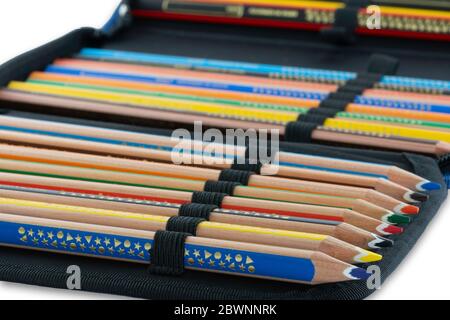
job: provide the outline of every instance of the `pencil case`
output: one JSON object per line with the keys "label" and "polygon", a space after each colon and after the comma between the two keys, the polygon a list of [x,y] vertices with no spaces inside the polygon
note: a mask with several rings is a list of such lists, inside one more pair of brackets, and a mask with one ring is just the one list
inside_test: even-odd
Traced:
{"label": "pencil case", "polygon": [[[430,42],[426,45],[382,39],[362,39],[353,46],[342,47],[320,41],[310,34],[301,32],[287,33],[281,30],[252,28],[242,29],[234,26],[212,25],[205,29],[202,24],[142,19],[131,20],[129,7],[124,2],[102,30],[87,28],[76,30],[59,39],[22,55],[0,67],[0,85],[5,86],[10,80],[24,80],[31,71],[44,69],[54,58],[70,56],[86,46],[176,54],[211,57],[292,65],[299,64],[311,67],[350,70],[356,72],[364,72],[372,54],[396,55],[400,62],[399,74],[444,79],[448,74],[444,67],[447,55],[441,43]],[[82,290],[154,299],[269,299],[273,300],[330,299],[363,299],[373,292],[364,281],[312,286],[306,285],[281,283],[267,280],[244,278],[186,270],[169,270],[159,274],[148,270],[148,266],[67,255],[63,255],[0,247],[0,280],[67,289],[67,266],[78,265],[82,271]],[[142,132],[170,135],[172,129],[184,126],[191,129],[189,125],[172,120],[150,119],[59,108],[55,106],[42,107],[27,103],[12,103],[1,99],[0,108],[2,113],[14,116],[49,120]],[[395,165],[443,185],[445,181],[436,158],[415,154],[353,148],[348,146],[315,144],[309,139],[301,139],[305,142],[282,142],[280,148],[284,151],[305,153]],[[421,212],[402,235],[392,236],[396,246],[379,251],[385,257],[379,264],[383,282],[392,273],[418,240],[446,197],[446,190],[432,192],[429,200],[421,206]],[[140,1],[131,2],[132,8],[139,8]],[[383,65],[380,71],[393,72],[391,64],[390,70]],[[445,157],[440,161],[443,168],[447,165]]]}

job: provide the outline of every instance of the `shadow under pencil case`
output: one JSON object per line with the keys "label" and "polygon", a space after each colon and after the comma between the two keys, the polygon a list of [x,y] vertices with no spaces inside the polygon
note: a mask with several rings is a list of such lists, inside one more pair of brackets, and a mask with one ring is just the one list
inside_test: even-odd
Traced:
{"label": "shadow under pencil case", "polygon": [[[281,30],[250,28],[243,29],[233,26],[211,25],[204,29],[203,24],[136,19],[126,27],[122,26],[127,19],[116,14],[103,31],[86,28],[76,30],[61,38],[18,57],[0,67],[0,85],[5,86],[10,80],[24,80],[32,71],[44,69],[54,58],[71,56],[84,47],[95,47],[214,58],[232,60],[248,61],[333,69],[340,68],[357,72],[363,72],[370,56],[373,52],[394,55],[400,60],[399,74],[432,78],[445,78],[448,74],[445,69],[446,54],[441,44],[430,42],[425,52],[423,44],[387,39],[363,39],[353,46],[338,46],[319,41],[310,33],[300,32],[287,33]],[[163,275],[150,272],[146,265],[14,248],[0,247],[0,280],[60,288],[66,288],[67,266],[76,265],[82,269],[82,290],[154,299],[319,299],[363,299],[373,292],[364,281],[317,285],[290,284],[281,282],[186,270]],[[160,120],[78,110],[73,110],[51,106],[13,102],[0,99],[0,110],[7,115],[151,133],[170,135],[171,129],[180,127],[181,123]],[[443,176],[435,159],[421,155],[304,143],[282,142],[280,148],[285,151],[331,156],[398,166],[430,180],[439,182],[444,186]],[[382,282],[386,280],[412,248],[436,213],[446,197],[447,191],[443,188],[430,194],[430,199],[421,205],[421,212],[401,235],[391,236],[395,243],[394,247],[379,250],[384,257],[380,263]],[[131,4],[138,7],[141,3],[137,1]],[[253,267],[258,268],[258,260]]]}

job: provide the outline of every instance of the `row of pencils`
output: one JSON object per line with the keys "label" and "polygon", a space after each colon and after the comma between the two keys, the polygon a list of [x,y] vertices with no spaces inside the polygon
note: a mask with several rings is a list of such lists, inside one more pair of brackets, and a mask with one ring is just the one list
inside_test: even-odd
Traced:
{"label": "row of pencils", "polygon": [[[0,114],[0,241],[1,245],[150,264],[155,232],[166,229],[172,218],[191,210],[209,210],[208,219],[198,224],[195,236],[189,236],[184,246],[184,264],[187,269],[215,272],[283,281],[313,284],[367,279],[370,275],[363,267],[381,260],[379,249],[396,250],[392,236],[401,237],[401,233],[419,212],[421,203],[428,200],[430,191],[440,189],[441,185],[394,166],[276,150],[278,162],[262,164],[258,170],[216,197],[213,205],[198,204],[206,192],[214,192],[214,184],[235,172],[235,160],[246,156],[246,146],[215,144],[221,152],[208,154],[205,162],[204,150],[209,143],[153,134],[9,115]],[[283,128],[287,121],[295,121],[302,113],[314,108],[341,84],[357,77],[353,73],[137,53],[85,48],[74,57],[56,60],[44,70],[31,73],[26,81],[13,81],[0,92],[0,100],[11,103],[26,103],[41,108],[60,108],[104,114],[145,117],[176,122],[199,120],[210,126],[244,128]],[[441,154],[449,151],[449,81],[386,76],[377,83],[376,88],[363,92],[347,110],[328,120],[314,134],[323,138],[338,136],[370,146],[376,140],[385,147],[416,151],[412,146],[426,153]],[[180,141],[194,160],[187,165],[173,163],[173,153],[179,151]]]}
{"label": "row of pencils", "polygon": [[[317,31],[331,27],[337,20],[337,11],[346,8],[353,7],[351,1],[331,1],[265,0],[141,0],[133,12],[135,16],[145,18],[216,23],[237,24],[254,26],[271,27]],[[450,23],[449,4],[445,1],[429,1],[417,0],[413,1],[395,0],[356,2],[362,6],[355,11],[356,19],[356,34],[367,35],[450,41]],[[375,26],[371,23],[374,12],[369,5],[376,5],[381,17],[379,24]]]}

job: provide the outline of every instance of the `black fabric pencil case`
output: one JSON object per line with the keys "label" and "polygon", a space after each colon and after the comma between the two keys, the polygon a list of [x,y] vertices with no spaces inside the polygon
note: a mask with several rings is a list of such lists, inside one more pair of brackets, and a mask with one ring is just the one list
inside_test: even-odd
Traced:
{"label": "black fabric pencil case", "polygon": [[[286,32],[281,30],[248,28],[243,29],[233,26],[211,25],[205,28],[202,24],[160,21],[138,20],[130,22],[128,18],[117,14],[108,24],[107,30],[101,31],[89,28],[76,30],[59,39],[19,56],[0,67],[0,85],[5,86],[10,80],[24,80],[30,72],[44,69],[54,58],[71,56],[86,46],[226,59],[356,71],[363,72],[371,54],[376,53],[394,55],[401,61],[397,74],[443,79],[449,75],[444,66],[447,57],[442,44],[427,43],[428,47],[420,43],[372,38],[362,39],[353,46],[338,46],[317,40],[315,36],[306,32]],[[78,265],[83,272],[82,290],[154,299],[281,299],[286,300],[319,299],[363,299],[373,292],[366,283],[360,281],[312,286],[245,278],[186,270],[178,275],[160,275],[149,272],[148,267],[144,265],[12,248],[0,247],[0,280],[66,289],[67,266]],[[0,109],[7,115],[50,120],[143,132],[170,135],[172,129],[180,127],[175,120],[171,123],[67,110],[43,106],[9,103],[0,100]],[[380,163],[398,166],[431,180],[440,182],[444,187],[445,183],[436,159],[422,155],[313,144],[281,142],[281,150]],[[383,282],[387,279],[419,239],[445,199],[447,193],[445,187],[430,194],[430,199],[421,206],[421,212],[401,235],[391,237],[395,242],[394,247],[381,250],[384,258],[379,264]],[[140,5],[138,1],[131,4],[135,7]]]}

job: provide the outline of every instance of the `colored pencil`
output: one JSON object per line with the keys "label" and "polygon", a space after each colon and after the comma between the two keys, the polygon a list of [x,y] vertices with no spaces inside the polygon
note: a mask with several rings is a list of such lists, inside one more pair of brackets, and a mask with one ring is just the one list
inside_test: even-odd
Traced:
{"label": "colored pencil", "polygon": [[[53,96],[38,95],[1,89],[0,96],[1,100],[18,103],[25,108],[44,105],[46,108],[40,111],[46,111],[54,110],[58,112],[64,112],[69,111],[73,117],[73,110],[99,114],[105,114],[129,118],[132,117],[139,120],[143,119],[148,120],[168,121],[173,122],[175,118],[178,123],[190,125],[196,121],[200,121],[205,125],[218,128],[237,128],[259,130],[279,130],[280,134],[284,134],[285,127],[282,125],[277,125],[270,123],[263,124],[259,122],[243,121],[242,119],[220,118],[209,117],[198,114],[183,113],[181,118],[178,113],[169,111],[145,109],[107,103],[89,102]],[[312,132],[312,141],[324,141],[352,145],[420,153],[436,155],[442,155],[450,152],[450,144],[439,141],[435,141],[415,139],[408,139],[391,135],[381,135],[356,132],[341,131],[339,130],[320,127]],[[424,111],[424,114],[433,114]]]}
{"label": "colored pencil", "polygon": [[[132,94],[158,97],[204,103],[209,103],[261,109],[266,109],[285,112],[294,112],[300,114],[305,114],[311,109],[305,107],[287,106],[279,104],[256,103],[247,101],[237,100],[218,99],[212,95],[214,97],[200,97],[192,95],[178,94],[173,94],[157,91],[132,90],[121,87],[104,86],[80,84],[79,77],[71,77],[75,79],[70,82],[39,80],[30,79],[26,83],[61,86],[72,88],[76,88],[101,91],[102,92],[117,92],[127,94]],[[392,123],[396,125],[421,128],[431,130],[450,130],[450,124],[442,122],[427,121],[375,115],[371,115],[362,113],[337,112],[334,118],[349,118],[353,120],[368,122],[385,122]],[[96,78],[87,78],[92,79],[96,80]],[[42,75],[49,75],[45,73]]]}
{"label": "colored pencil", "polygon": [[[200,237],[269,245],[322,252],[342,261],[350,263],[365,263],[378,261],[382,259],[381,255],[360,248],[334,238],[330,236],[273,229],[261,228],[204,221],[199,223],[196,230],[196,236]],[[1,213],[15,214],[48,219],[94,224],[140,230],[151,231],[165,230],[169,219],[168,217],[103,209],[98,209],[79,206],[63,205],[52,203],[23,200],[1,197],[0,202],[0,209]],[[46,196],[47,200],[52,201],[52,197]]]}
{"label": "colored pencil", "polygon": [[[124,155],[135,158],[149,159],[170,162],[172,161],[171,152],[134,147],[111,145],[96,142],[86,141],[77,142],[77,140],[55,137],[44,136],[16,131],[0,130],[2,134],[1,139],[9,141],[19,141],[28,143],[61,148],[72,150],[76,149],[91,152],[112,155]],[[343,186],[330,188],[324,185],[325,193],[335,190],[332,195],[361,198],[361,197],[375,204],[398,213],[405,213],[413,214],[418,212],[418,208],[413,206],[404,204],[400,201],[372,190]],[[208,164],[215,164],[222,169],[231,167],[231,162],[226,159],[221,159],[220,163],[212,161],[203,156],[198,159],[194,154],[192,163],[203,164],[206,158]],[[317,183],[302,181],[303,186],[301,190],[293,188],[293,191],[317,192],[321,185]],[[267,174],[271,175],[280,168],[269,165],[265,165],[262,169],[261,174]],[[49,122],[43,123],[39,121],[35,124],[48,126]],[[26,122],[32,123],[34,120],[22,120],[22,125]],[[312,189],[306,189],[306,185],[312,186]],[[86,128],[78,128],[79,133]],[[69,127],[77,130],[77,126],[73,127]],[[281,188],[287,188],[284,184]],[[337,194],[335,192],[342,192]]]}
{"label": "colored pencil", "polygon": [[[209,221],[226,224],[234,224],[253,227],[265,228],[327,235],[365,249],[377,249],[389,247],[393,246],[393,241],[345,223],[330,225],[302,222],[298,221],[293,217],[283,217],[273,214],[261,214],[254,212],[228,210],[217,208],[212,211],[209,216]],[[92,208],[123,211],[169,217],[176,216],[180,214],[181,205],[172,203],[107,196],[61,191],[42,188],[36,188],[17,185],[4,185],[0,184],[0,194],[2,197],[9,198],[42,202],[48,200],[47,196],[51,196],[51,203],[80,206]]]}
{"label": "colored pencil", "polygon": [[[316,106],[323,100],[328,97],[328,92],[324,91],[321,87],[307,87],[300,83],[297,87],[282,80],[280,84],[264,84],[260,85],[246,79],[238,80],[234,77],[246,77],[244,76],[232,76],[215,73],[205,73],[198,77],[199,72],[187,70],[179,70],[172,68],[161,68],[119,63],[113,63],[71,59],[58,59],[51,65],[46,68],[47,72],[71,75],[84,75],[92,77],[100,77],[110,79],[131,80],[137,82],[156,84],[165,83],[174,86],[201,88],[207,90],[211,89],[243,93],[254,93],[273,96],[285,96],[308,100],[316,100]],[[353,102],[358,104],[402,109],[417,110],[424,110],[447,113],[449,108],[448,104],[436,103],[423,103],[411,101],[382,99],[364,96],[356,96]],[[227,77],[233,77],[229,80],[223,80]]]}
{"label": "colored pencil", "polygon": [[[344,173],[319,170],[314,170],[289,166],[273,166],[265,166],[274,169],[275,175],[279,177],[292,178],[304,180],[321,181],[329,182],[339,184],[366,187],[372,187],[373,189],[402,201],[410,203],[416,203],[426,201],[429,197],[425,194],[412,191],[397,184],[383,178],[348,174]],[[142,183],[145,174],[148,178],[148,183],[153,180],[154,186],[169,188],[176,188],[195,191],[200,191],[204,188],[205,182],[190,182],[184,178],[206,181],[207,180],[218,180],[220,175],[220,171],[206,171],[183,168],[176,165],[162,165],[146,163],[142,165],[149,170],[140,170],[137,176],[135,172],[130,174],[125,173],[120,176],[116,175],[122,183]],[[266,179],[266,183],[263,185],[238,186],[235,190],[236,196],[246,196],[268,198],[267,192],[251,187],[259,187],[268,188],[278,182]],[[292,193],[289,195],[284,192],[280,192],[272,191],[270,197],[275,200],[286,201],[296,201],[297,195]],[[67,163],[67,153],[64,163],[57,162],[49,152],[42,162],[42,156],[37,156],[39,162],[50,163],[80,167],[74,160]],[[7,150],[8,147],[3,146],[4,151],[0,151],[0,157],[29,161],[36,161],[36,154],[30,160],[29,156],[24,158],[16,155],[10,156],[13,150]],[[98,168],[98,164],[104,163],[101,159],[97,158],[97,166],[87,166],[92,169]],[[78,157],[80,163],[84,161],[79,154],[73,154],[74,157]],[[117,170],[102,166],[101,170]],[[23,148],[21,152],[27,152]],[[161,178],[164,176],[170,179]],[[162,177],[158,180],[157,176]],[[191,174],[187,174],[190,170]],[[386,215],[385,211],[382,215]]]}
{"label": "colored pencil", "polygon": [[[224,196],[222,201],[220,207],[224,209],[244,211],[251,211],[269,214],[277,214],[281,216],[291,216],[305,219],[306,221],[329,224],[331,222],[347,222],[368,231],[381,235],[386,235],[403,232],[402,228],[382,222],[376,219],[368,217],[347,209],[332,208],[326,207],[283,202],[244,198],[238,198],[230,196]],[[141,187],[134,187],[133,194],[146,197],[145,199],[164,202],[189,203],[192,201],[193,193],[189,192]],[[10,173],[16,173],[27,176],[32,175],[60,178],[52,181],[57,187],[70,191],[70,188],[66,189],[65,185],[69,182],[74,186],[83,181],[73,176],[68,180],[64,177],[55,174],[43,175],[32,168],[36,164],[28,163],[31,167],[25,171],[18,171],[18,166],[9,170],[1,170]],[[122,191],[132,186],[105,183],[103,182],[96,182],[100,183],[101,189],[94,189],[99,188],[99,184],[89,185],[88,189],[93,191],[97,190],[95,194],[107,192],[113,192],[125,193]],[[12,185],[17,181],[5,180],[1,184]],[[13,164],[9,161],[1,160],[3,169],[6,165]],[[22,180],[28,177],[21,177]]]}
{"label": "colored pencil", "polygon": [[[107,142],[114,143],[114,141],[118,141],[117,143],[123,145],[137,145],[126,141],[125,139],[135,143],[139,146],[151,148],[164,149],[163,147],[172,147],[178,145],[180,141],[167,137],[140,134],[122,131],[93,128],[85,127],[81,128],[68,125],[59,125],[55,123],[45,122],[45,127],[49,129],[61,131],[63,127],[65,133],[83,132],[86,134],[94,135],[95,137],[110,140],[99,140],[102,142]],[[421,183],[429,189],[438,188],[437,184],[428,181],[417,177],[413,179],[414,175],[402,172],[403,179],[395,178],[403,183],[402,185],[406,184],[404,180],[413,180],[408,186],[416,188],[418,183]],[[341,182],[345,183],[344,177],[336,174],[336,178],[333,179],[332,174],[319,176],[317,172],[312,172],[316,176],[307,175],[308,171],[305,169],[306,174],[299,177],[334,182]],[[282,168],[290,163],[294,163],[301,164],[301,155],[295,156],[281,152],[278,153],[280,163]],[[367,187],[373,187],[377,182],[366,182],[362,177],[358,183],[358,177],[354,178],[349,175],[349,184],[354,184]],[[5,116],[0,116],[0,124],[7,125],[14,125],[16,119]],[[42,126],[34,120],[24,120],[20,124],[27,125],[31,130]],[[404,200],[409,199],[410,195],[407,190],[402,191],[398,189],[398,196]],[[333,165],[334,161],[327,161],[326,165],[307,167],[310,169],[315,169],[326,168]],[[120,141],[110,139],[119,134],[123,137]],[[381,170],[381,167],[375,165],[373,170],[368,173],[372,173],[377,170]],[[88,140],[88,137],[72,136],[69,138],[79,138]],[[167,154],[165,161],[172,161],[171,157]],[[334,168],[345,170],[336,163]],[[301,170],[297,169],[293,172],[301,175]],[[357,172],[348,170],[343,172],[348,174]],[[246,152],[243,148],[238,149],[234,148],[240,152]],[[188,147],[196,144],[186,142]],[[238,153],[232,155],[231,158],[241,155]],[[352,167],[356,166],[354,162],[349,162]],[[316,160],[326,160],[322,158],[313,158]],[[228,150],[225,147],[220,150]],[[161,154],[164,151],[159,150]],[[360,163],[359,167],[364,165]],[[363,170],[369,170],[367,167]],[[293,177],[286,174],[287,177]],[[380,183],[389,183],[384,181]],[[173,150],[168,148],[167,151]],[[36,130],[32,132],[38,133]],[[45,134],[47,132],[40,131]],[[49,135],[51,131],[47,131]],[[203,151],[203,143],[201,146]],[[4,127],[1,129],[8,129]],[[160,160],[161,158],[154,158]],[[98,140],[92,139],[97,142]],[[384,178],[384,176],[379,177]]]}
{"label": "colored pencil", "polygon": [[[369,275],[365,270],[345,263],[318,252],[295,249],[211,239],[196,237],[187,237],[184,247],[185,251],[184,263],[186,268],[201,271],[215,272],[283,281],[308,283],[312,284],[362,279],[367,279]],[[154,232],[69,222],[12,215],[0,214],[0,244],[7,246],[69,254],[73,254],[148,264],[150,260],[149,251],[154,243]],[[278,268],[272,268],[275,263]]]}
{"label": "colored pencil", "polygon": [[[146,83],[133,81],[84,76],[80,75],[69,75],[47,72],[36,71],[31,73],[28,79],[32,81],[60,82],[59,83],[71,84],[75,83],[87,85],[95,85],[103,87],[125,88],[131,90],[155,93],[159,93],[163,92],[168,94],[184,96],[200,97],[217,101],[238,101],[250,106],[257,105],[263,106],[269,104],[277,106],[283,106],[301,109],[307,107],[318,107],[318,102],[311,100],[301,99],[282,96],[273,96],[263,95],[255,93],[247,94],[217,90],[207,90],[190,87],[181,87],[159,84]],[[395,91],[396,99],[412,101],[431,102],[446,104],[450,104],[450,96]],[[368,89],[363,92],[364,96],[383,98],[387,96],[392,95],[392,91],[380,89]],[[358,104],[350,104],[350,106]]]}
{"label": "colored pencil", "polygon": [[[104,157],[94,155],[60,151],[61,150],[38,149],[34,148],[0,144],[0,158],[72,166],[95,169],[108,170],[138,174],[145,174],[164,173],[164,177],[183,178],[202,181],[211,180],[219,181],[220,171],[212,169],[193,167],[180,167],[176,165],[119,158],[108,156],[106,165]],[[248,187],[265,188],[268,192],[264,193],[264,199],[328,206],[333,207],[348,208],[365,215],[391,223],[409,222],[407,217],[395,215],[391,211],[375,205],[364,200],[337,196],[333,196],[295,191],[291,193],[286,185],[295,183],[295,181],[257,175],[249,176]],[[242,195],[256,197],[244,189]],[[276,189],[276,186],[280,187],[285,184],[284,189]],[[302,189],[299,185],[296,189]],[[335,187],[330,184],[330,188]]]}
{"label": "colored pencil", "polygon": [[[273,112],[266,110],[261,110],[255,111],[250,108],[230,107],[225,109],[219,105],[201,104],[193,104],[189,102],[172,99],[152,98],[146,97],[113,93],[103,93],[93,90],[79,89],[49,86],[38,84],[15,82],[11,82],[8,87],[11,89],[44,94],[60,95],[68,97],[98,101],[102,102],[125,103],[139,107],[161,109],[175,111],[184,111],[218,117],[226,116],[259,122],[276,123],[282,123],[286,124],[299,118],[298,114],[289,112]],[[375,133],[381,135],[395,135],[401,137],[434,141],[439,140],[448,143],[450,142],[450,132],[430,130],[397,126],[390,124],[381,124],[357,121],[353,119],[343,119],[327,118],[320,128],[331,129],[336,129],[344,131],[354,132]],[[450,108],[446,109],[450,112]]]}
{"label": "colored pencil", "polygon": [[[146,53],[142,53],[126,51],[114,51],[102,50],[95,52],[99,49],[85,48],[79,53],[84,56],[90,55],[99,58],[113,58],[116,60],[122,60],[143,63],[143,62],[152,63],[156,60],[158,64],[169,65],[176,65],[180,67],[195,69],[212,69],[215,71],[223,71],[229,73],[248,74],[289,79],[325,79],[337,83],[356,78],[357,74],[352,72],[301,68],[289,66],[258,64],[245,62],[216,60],[208,59],[198,59],[189,57],[157,55]],[[429,89],[438,92],[448,91],[450,88],[450,81],[444,81],[393,76],[383,76],[380,82],[380,86],[384,86]]]}
{"label": "colored pencil", "polygon": [[[109,146],[106,151],[103,144],[92,142],[85,142],[79,143],[75,140],[69,140],[60,138],[48,137],[39,137],[38,135],[26,134],[16,132],[12,133],[6,130],[0,130],[3,140],[12,141],[26,141],[26,143],[62,148],[69,150],[75,149],[89,152],[113,155],[130,156],[134,158],[149,159],[149,153],[153,154],[150,159],[155,160],[160,160],[171,161],[170,153],[148,149],[143,150],[142,148]],[[397,213],[413,214],[418,213],[418,208],[414,206],[405,204],[402,202],[373,190],[348,186],[340,186],[297,180],[288,179],[276,188],[287,190],[328,194],[338,196],[354,198],[362,198],[377,205]],[[267,171],[262,170],[261,174],[273,174],[278,167],[273,168],[266,165]],[[198,159],[194,159],[194,163],[203,164],[204,157]],[[294,182],[296,185],[292,186],[288,181]],[[226,168],[231,166],[229,164],[223,167]]]}

